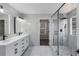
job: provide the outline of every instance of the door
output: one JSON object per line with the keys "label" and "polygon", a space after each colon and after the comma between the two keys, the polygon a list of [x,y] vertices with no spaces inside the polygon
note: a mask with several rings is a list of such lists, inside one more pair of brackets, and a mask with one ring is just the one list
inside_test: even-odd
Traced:
{"label": "door", "polygon": [[3,38],[4,32],[4,20],[0,20],[0,40],[4,39]]}
{"label": "door", "polygon": [[49,45],[49,21],[47,20],[40,20],[40,45]]}

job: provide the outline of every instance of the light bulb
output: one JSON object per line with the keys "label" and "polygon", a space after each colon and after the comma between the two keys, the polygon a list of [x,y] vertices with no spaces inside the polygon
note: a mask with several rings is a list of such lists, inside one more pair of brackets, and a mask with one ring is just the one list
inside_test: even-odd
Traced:
{"label": "light bulb", "polygon": [[0,9],[0,12],[3,13],[4,13],[4,9]]}

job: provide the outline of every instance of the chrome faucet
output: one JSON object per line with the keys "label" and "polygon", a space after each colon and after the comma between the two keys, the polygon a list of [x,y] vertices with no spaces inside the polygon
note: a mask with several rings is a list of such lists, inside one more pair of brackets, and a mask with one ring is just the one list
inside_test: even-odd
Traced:
{"label": "chrome faucet", "polygon": [[21,32],[17,33],[20,35],[23,33]]}
{"label": "chrome faucet", "polygon": [[5,40],[5,37],[9,37],[7,35],[3,35],[3,40]]}

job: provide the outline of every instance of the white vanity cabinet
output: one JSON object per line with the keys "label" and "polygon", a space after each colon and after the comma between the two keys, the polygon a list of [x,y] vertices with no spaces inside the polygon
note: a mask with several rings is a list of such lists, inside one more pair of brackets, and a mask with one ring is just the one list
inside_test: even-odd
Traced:
{"label": "white vanity cabinet", "polygon": [[[20,40],[19,52],[24,53],[24,51],[28,48],[29,44],[29,36],[25,37]],[[22,54],[21,53],[21,55],[22,55]]]}
{"label": "white vanity cabinet", "polygon": [[19,42],[20,44],[20,40],[17,41],[12,43],[6,46],[6,55],[9,56],[15,56],[20,55],[19,48],[20,46]]}
{"label": "white vanity cabinet", "polygon": [[[0,45],[0,56],[18,56],[22,55],[27,48],[28,48],[29,44],[29,35],[21,37],[17,40],[14,40],[16,41],[9,43],[11,44],[4,45]],[[18,38],[18,37],[17,36],[17,38]]]}

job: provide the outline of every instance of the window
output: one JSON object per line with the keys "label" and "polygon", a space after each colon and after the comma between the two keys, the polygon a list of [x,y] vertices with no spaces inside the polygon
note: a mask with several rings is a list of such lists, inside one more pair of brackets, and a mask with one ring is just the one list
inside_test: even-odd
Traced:
{"label": "window", "polygon": [[72,35],[76,35],[76,16],[75,16],[71,18],[70,21],[70,34]]}

